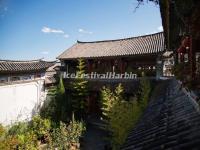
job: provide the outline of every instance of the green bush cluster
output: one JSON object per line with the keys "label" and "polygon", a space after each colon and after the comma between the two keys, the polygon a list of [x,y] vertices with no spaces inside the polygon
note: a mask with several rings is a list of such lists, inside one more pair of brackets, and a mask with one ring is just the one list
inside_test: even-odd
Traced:
{"label": "green bush cluster", "polygon": [[0,126],[0,149],[5,150],[9,150],[13,149],[14,150],[35,150],[42,149],[40,145],[46,145],[45,149],[54,149],[56,148],[60,150],[66,149],[67,150],[69,149],[75,145],[77,150],[79,143],[79,139],[83,133],[85,129],[85,128],[84,124],[73,119],[69,124],[66,124],[62,122],[56,125],[53,123],[48,119],[43,119],[39,116],[34,116],[31,121],[27,122],[18,122],[11,126],[6,128],[1,125]]}
{"label": "green bush cluster", "polygon": [[106,88],[104,87],[101,92],[102,96],[102,110],[103,118],[107,125],[106,128],[111,134],[111,144],[113,149],[115,150],[120,148],[120,147],[124,142],[127,137],[128,134],[137,122],[140,117],[141,117],[142,113],[146,107],[148,102],[149,96],[151,89],[150,83],[147,79],[143,79],[141,82],[141,89],[139,95],[141,95],[137,98],[135,97],[134,99],[127,101],[124,99],[123,92],[123,88],[120,83],[116,88],[114,92],[112,92],[110,88]]}
{"label": "green bush cluster", "polygon": [[57,147],[59,149],[64,150],[62,149],[67,150],[71,148],[78,149],[80,145],[79,143],[79,139],[82,135],[85,130],[86,130],[85,126],[82,122],[78,122],[73,119],[72,118],[72,122],[71,120],[69,124],[67,127],[65,123],[60,122],[60,126],[57,128],[53,129],[53,131],[51,135],[52,139],[51,140],[51,147]]}

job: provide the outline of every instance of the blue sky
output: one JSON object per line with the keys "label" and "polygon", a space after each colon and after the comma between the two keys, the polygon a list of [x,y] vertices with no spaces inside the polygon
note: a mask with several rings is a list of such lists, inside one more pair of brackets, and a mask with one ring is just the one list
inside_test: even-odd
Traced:
{"label": "blue sky", "polygon": [[54,60],[58,55],[71,46],[78,40],[83,41],[91,41],[122,38],[129,37],[157,32],[161,31],[162,29],[159,7],[150,3],[142,5],[134,13],[134,10],[137,4],[136,0],[0,0],[0,59],[10,59],[19,60],[36,59],[43,58],[47,60]]}

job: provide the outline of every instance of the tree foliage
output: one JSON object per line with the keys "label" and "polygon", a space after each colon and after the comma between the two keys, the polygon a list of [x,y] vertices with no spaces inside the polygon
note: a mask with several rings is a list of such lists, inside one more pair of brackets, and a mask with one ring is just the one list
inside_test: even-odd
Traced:
{"label": "tree foliage", "polygon": [[71,85],[72,89],[72,101],[71,99],[72,105],[72,110],[74,113],[76,118],[83,118],[86,113],[87,105],[88,87],[88,80],[87,82],[84,78],[85,70],[85,63],[83,59],[78,59],[78,64],[77,68],[76,77],[74,81],[73,81]]}
{"label": "tree foliage", "polygon": [[147,2],[154,2],[155,4],[159,4],[159,0],[136,0],[139,2],[137,3],[142,3],[146,1]]}
{"label": "tree foliage", "polygon": [[139,8],[141,4],[144,4],[144,2],[149,3],[147,2],[152,2],[156,5],[159,5],[160,4],[159,0],[137,0],[138,3],[136,7],[135,8],[134,13],[137,9],[138,8]]}
{"label": "tree foliage", "polygon": [[149,98],[151,90],[151,86],[150,82],[146,77],[142,77],[142,78],[140,82],[139,98],[139,100],[138,98],[139,104],[142,110],[144,110],[146,107],[148,103]]}
{"label": "tree foliage", "polygon": [[116,88],[114,92],[109,88],[103,88],[101,92],[102,98],[102,110],[103,118],[106,124],[107,124],[106,128],[111,134],[111,144],[113,149],[119,149],[120,147],[124,142],[127,136],[130,131],[135,125],[139,119],[142,114],[148,103],[150,93],[151,89],[150,82],[146,79],[142,79],[141,82],[140,95],[137,99],[136,96],[134,99],[127,101],[124,98],[124,92],[123,88],[120,83]]}
{"label": "tree foliage", "polygon": [[30,122],[29,125],[29,129],[30,127],[32,131],[33,130],[35,135],[39,138],[38,139],[46,138],[48,137],[48,133],[49,133],[51,127],[51,123],[49,119],[43,119],[39,116],[34,116]]}
{"label": "tree foliage", "polygon": [[60,76],[60,79],[59,84],[55,87],[51,87],[48,92],[46,101],[44,103],[40,111],[40,115],[44,118],[48,118],[55,122],[59,123],[61,121],[65,122],[69,121],[69,119],[71,115],[71,111],[70,102],[69,98],[66,97],[65,88],[63,82],[63,80]]}
{"label": "tree foliage", "polygon": [[76,144],[79,144],[79,139],[82,135],[86,129],[84,123],[82,122],[76,121],[73,116],[72,119],[68,125],[67,125],[61,122],[60,123],[59,127],[54,129],[53,130],[51,134],[52,139],[51,140],[51,148],[55,147],[59,149],[70,149],[71,147],[75,147],[77,150],[79,147],[80,146]]}
{"label": "tree foliage", "polygon": [[124,142],[129,132],[137,121],[141,113],[140,108],[139,110],[138,104],[136,100],[132,101],[125,101],[123,97],[123,89],[120,83],[116,88],[114,92],[113,92],[108,88],[103,87],[102,94],[102,111],[104,118],[104,119],[107,124],[107,128],[111,133],[111,140],[112,148],[115,149],[119,149],[120,145]]}

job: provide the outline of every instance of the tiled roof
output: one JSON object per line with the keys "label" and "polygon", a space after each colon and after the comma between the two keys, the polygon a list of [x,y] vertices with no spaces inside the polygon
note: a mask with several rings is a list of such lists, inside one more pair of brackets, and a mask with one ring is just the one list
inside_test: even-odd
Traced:
{"label": "tiled roof", "polygon": [[79,41],[71,47],[65,51],[59,56],[58,55],[58,59],[66,59],[87,58],[103,57],[116,56],[128,56],[135,55],[159,53],[163,51],[164,51],[164,40],[163,32],[162,32],[157,33],[148,35],[135,37],[122,39],[114,40],[101,41],[89,42],[81,42]]}
{"label": "tiled roof", "polygon": [[196,106],[197,106],[181,89],[180,85],[174,80],[169,83],[169,81],[166,81],[168,85],[160,87],[161,92],[157,92],[156,98],[151,101],[148,107],[143,116],[139,122],[129,135],[125,143],[121,149],[124,150],[184,150],[195,150],[200,149],[200,115],[199,111]]}
{"label": "tiled roof", "polygon": [[7,73],[22,72],[39,71],[46,70],[46,69],[54,64],[54,62],[49,62],[41,60],[37,60],[23,61],[6,60],[0,60],[0,73]]}

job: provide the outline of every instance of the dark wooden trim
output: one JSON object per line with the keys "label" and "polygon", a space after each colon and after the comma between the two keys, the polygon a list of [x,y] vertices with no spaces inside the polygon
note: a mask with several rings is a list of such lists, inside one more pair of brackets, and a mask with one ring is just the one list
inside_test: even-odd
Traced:
{"label": "dark wooden trim", "polygon": [[[140,58],[147,57],[152,58],[150,57],[155,57],[163,53],[164,51],[160,52],[154,53],[143,54],[131,55],[124,55],[112,56],[108,56],[94,57],[83,57],[81,58],[87,60],[94,59],[115,59],[119,58],[117,59],[122,58]],[[72,60],[76,60],[80,58],[61,58],[59,60],[63,61]]]}

